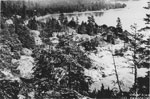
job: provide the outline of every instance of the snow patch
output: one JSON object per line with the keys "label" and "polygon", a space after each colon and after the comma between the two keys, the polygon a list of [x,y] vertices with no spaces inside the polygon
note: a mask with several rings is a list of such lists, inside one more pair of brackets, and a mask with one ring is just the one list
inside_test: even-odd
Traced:
{"label": "snow patch", "polygon": [[[114,64],[113,60],[112,51],[114,54],[114,50],[118,49],[118,50],[124,47],[124,44],[119,43],[115,45],[112,45],[108,44],[103,47],[98,47],[98,52],[97,54],[93,53],[90,53],[88,57],[91,58],[92,62],[93,65],[91,69],[85,71],[85,75],[91,76],[93,78],[94,82],[91,87],[91,89],[95,89],[98,90],[100,89],[102,84],[106,87],[105,88],[115,89],[119,90],[118,86],[116,82],[116,78]],[[132,60],[132,51],[128,50],[128,51],[124,53],[124,57],[118,56],[114,56],[116,67],[117,65],[117,70],[119,78],[119,81],[121,81],[121,87],[123,91],[129,91],[129,89],[133,86],[134,82],[134,69],[132,65],[134,63],[131,61],[128,61],[131,59]],[[138,77],[145,77],[146,73],[149,70],[145,68],[141,68],[137,70],[138,72]],[[110,50],[111,48],[111,52]]]}
{"label": "snow patch", "polygon": [[21,53],[24,55],[28,56],[32,55],[32,51],[30,49],[24,48],[23,48]]}
{"label": "snow patch", "polygon": [[18,61],[19,66],[18,66],[17,70],[20,70],[20,76],[24,78],[31,78],[32,76],[33,70],[32,69],[34,66],[34,61],[33,57],[29,56],[26,56],[25,55],[21,56],[21,57]]}
{"label": "snow patch", "polygon": [[40,37],[38,36],[40,36],[40,32],[36,30],[31,30],[30,33],[33,38],[34,36],[35,45],[42,45],[43,43]]}
{"label": "snow patch", "polygon": [[5,24],[10,25],[14,24],[12,23],[14,22],[10,19],[9,19],[5,21]]}

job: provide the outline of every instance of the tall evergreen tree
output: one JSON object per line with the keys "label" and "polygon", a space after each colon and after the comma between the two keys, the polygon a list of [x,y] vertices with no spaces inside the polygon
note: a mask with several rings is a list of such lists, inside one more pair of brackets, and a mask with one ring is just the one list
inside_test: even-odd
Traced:
{"label": "tall evergreen tree", "polygon": [[122,26],[120,18],[118,16],[117,21],[116,29],[117,28],[122,28]]}
{"label": "tall evergreen tree", "polygon": [[84,95],[87,95],[89,88],[90,81],[90,77],[86,77],[83,72],[84,70],[85,69],[90,67],[91,63],[90,64],[90,59],[84,55],[84,54],[76,44],[72,42],[72,40],[65,36],[66,37],[59,38],[61,39],[55,50],[47,51],[43,51],[41,52],[39,57],[37,57],[37,63],[35,69],[35,73],[34,71],[36,81],[39,87],[39,94],[43,91],[45,92],[49,90],[56,90],[63,91],[63,93],[67,93],[69,91],[65,92],[62,90],[66,89],[71,91],[72,90]]}
{"label": "tall evergreen tree", "polygon": [[22,12],[22,18],[25,19],[26,17],[26,12],[27,8],[25,2],[26,1],[23,1],[23,5]]}
{"label": "tall evergreen tree", "polygon": [[123,33],[121,32],[123,31],[122,28],[121,20],[118,16],[117,21],[117,26],[116,24],[117,32]]}
{"label": "tall evergreen tree", "polygon": [[[149,50],[147,47],[147,46],[148,45],[143,42],[144,41],[143,39],[143,35],[137,32],[137,28],[136,24],[134,25],[131,26],[131,27],[133,31],[133,38],[130,45],[131,49],[132,52],[133,50],[133,53],[131,61],[133,62],[134,72],[134,84],[132,90],[132,92],[136,94],[136,98],[138,94],[138,78],[137,73],[138,75],[137,69],[140,68],[146,68],[146,64],[144,63],[148,63],[149,64],[148,60],[149,60],[148,56]],[[141,46],[142,45],[144,46]]]}
{"label": "tall evergreen tree", "polygon": [[72,28],[76,28],[77,26],[77,25],[74,18],[72,18],[70,22],[69,21],[68,26]]}
{"label": "tall evergreen tree", "polygon": [[87,27],[87,34],[92,35],[94,35],[95,23],[95,21],[94,16],[89,16],[88,19],[88,23],[86,29]]}
{"label": "tall evergreen tree", "polygon": [[65,16],[62,12],[59,17],[60,23],[63,24],[64,24]]}
{"label": "tall evergreen tree", "polygon": [[[150,29],[150,13],[147,13],[145,18],[144,19],[146,26],[147,27],[142,28],[142,30],[149,29]],[[150,2],[146,2],[148,3],[148,7],[144,7],[145,9],[150,10]]]}
{"label": "tall evergreen tree", "polygon": [[81,25],[78,27],[78,33],[81,34],[86,34],[87,32],[86,28],[87,24],[82,21]]}

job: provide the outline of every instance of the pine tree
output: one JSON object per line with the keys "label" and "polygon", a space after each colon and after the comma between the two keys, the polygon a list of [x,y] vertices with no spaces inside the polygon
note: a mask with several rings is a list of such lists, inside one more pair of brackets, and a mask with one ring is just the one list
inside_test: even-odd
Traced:
{"label": "pine tree", "polygon": [[117,21],[117,26],[116,24],[117,32],[118,32],[122,33],[123,29],[122,31],[122,26],[120,18],[118,16]]}
{"label": "pine tree", "polygon": [[87,32],[86,27],[86,23],[82,22],[80,26],[78,28],[78,33],[81,34],[86,34]]}
{"label": "pine tree", "polygon": [[[149,29],[150,29],[150,13],[147,13],[146,15],[146,19],[145,17],[144,20],[146,23],[144,24],[148,25],[144,28],[142,28],[142,30]],[[150,10],[150,2],[148,2],[148,7],[144,7],[145,9]]]}
{"label": "pine tree", "polygon": [[[76,44],[72,42],[72,41],[69,36],[65,36],[65,37],[60,38],[60,43],[56,46],[56,50],[47,51],[43,51],[41,52],[39,57],[35,58],[37,59],[37,63],[35,69],[35,73],[34,71],[36,81],[39,86],[38,91],[39,89],[39,94],[43,91],[45,92],[49,90],[58,90],[59,92],[62,91],[67,94],[73,91],[73,92],[75,91],[83,95],[87,95],[88,93],[90,82],[90,77],[86,77],[83,72],[85,68],[89,68],[91,66],[90,59],[84,55],[84,54]],[[63,90],[67,90],[66,92]],[[43,84],[44,82],[44,86]],[[69,97],[71,96],[67,96]],[[68,91],[69,89],[69,92]]]}
{"label": "pine tree", "polygon": [[80,18],[76,17],[76,21],[77,29],[79,24],[79,19]]}
{"label": "pine tree", "polygon": [[68,26],[72,28],[76,28],[77,26],[77,25],[74,18],[72,18],[70,22],[69,21]]}
{"label": "pine tree", "polygon": [[97,93],[98,93],[95,88],[90,94],[91,99],[92,98],[96,98],[97,97]]}
{"label": "pine tree", "polygon": [[18,55],[17,54],[15,58],[15,55],[11,55],[13,54],[11,53],[18,54],[16,53],[22,49],[22,44],[19,39],[17,34],[13,33],[15,32],[14,29],[9,29],[11,30],[5,29],[1,31],[0,36],[1,47],[0,52],[0,65],[1,65],[0,69],[2,69],[6,68],[11,70],[12,69],[15,67],[17,67],[16,65],[12,64],[11,60],[14,58],[18,59]]}
{"label": "pine tree", "polygon": [[63,13],[61,13],[59,17],[60,23],[63,24],[64,24],[65,17]]}
{"label": "pine tree", "polygon": [[94,16],[90,16],[89,18],[88,16],[88,23],[86,29],[87,27],[87,34],[90,35],[94,35],[95,23],[95,21]]}
{"label": "pine tree", "polygon": [[[137,74],[138,74],[137,70],[138,68],[142,68],[144,67],[145,69],[145,64],[142,63],[147,63],[149,59],[148,60],[149,55],[148,57],[149,49],[148,50],[147,46],[144,42],[143,44],[143,35],[138,33],[137,29],[137,25],[135,24],[131,26],[131,28],[133,31],[133,38],[130,44],[131,50],[133,52],[132,59],[129,59],[133,62],[134,72],[134,83],[132,91],[136,94],[136,98],[138,94],[138,79]],[[142,45],[144,46],[141,46]]]}
{"label": "pine tree", "polygon": [[146,14],[146,18],[144,18],[144,21],[147,23],[145,24],[150,24],[150,14]]}
{"label": "pine tree", "polygon": [[26,13],[27,7],[26,9],[25,1],[23,1],[23,7],[22,12],[23,12],[22,14],[22,18],[25,19],[26,17]]}
{"label": "pine tree", "polygon": [[120,18],[118,16],[117,21],[116,29],[117,28],[122,28],[122,26]]}

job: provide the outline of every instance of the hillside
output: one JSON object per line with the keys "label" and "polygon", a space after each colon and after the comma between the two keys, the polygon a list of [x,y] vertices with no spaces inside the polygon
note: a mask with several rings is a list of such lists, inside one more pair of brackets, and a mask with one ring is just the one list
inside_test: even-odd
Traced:
{"label": "hillside", "polygon": [[[87,99],[120,98],[149,98],[149,73],[150,73],[149,69],[150,59],[149,55],[150,51],[150,42],[149,44],[150,36],[150,32],[149,28],[145,28],[137,31],[137,24],[131,25],[131,32],[123,29],[122,26],[121,20],[119,16],[116,22],[116,26],[98,25],[95,20],[94,16],[89,16],[86,22],[79,23],[78,18],[70,20],[62,13],[56,18],[47,17],[44,22],[37,19],[46,17],[36,15],[37,13],[31,17],[23,17],[24,15],[21,16],[12,11],[13,15],[9,14],[9,16],[3,14],[1,18],[0,39],[0,99]],[[10,12],[7,8],[5,13]],[[149,17],[147,13],[147,21]],[[29,11],[34,12],[34,9]]]}

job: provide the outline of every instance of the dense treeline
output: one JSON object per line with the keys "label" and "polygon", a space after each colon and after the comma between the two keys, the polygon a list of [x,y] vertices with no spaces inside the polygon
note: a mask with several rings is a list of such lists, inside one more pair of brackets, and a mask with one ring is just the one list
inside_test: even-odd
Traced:
{"label": "dense treeline", "polygon": [[[114,4],[108,3],[110,4],[101,1],[101,2],[90,3],[86,4],[82,3],[72,4],[56,4],[44,6],[40,6],[40,4],[31,2],[30,0],[29,2],[23,1],[24,2],[20,1],[3,1],[1,2],[2,8],[1,6],[2,10],[1,8],[2,13],[6,16],[10,16],[14,14],[17,14],[23,16],[24,18],[26,14],[26,17],[30,17],[36,14],[37,15],[43,15],[55,13],[65,13],[77,11],[81,12],[82,11],[90,11],[97,10],[108,9],[123,8],[127,5],[123,4],[118,3]],[[34,12],[35,11],[37,12]]]}

